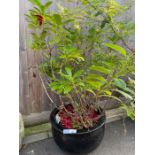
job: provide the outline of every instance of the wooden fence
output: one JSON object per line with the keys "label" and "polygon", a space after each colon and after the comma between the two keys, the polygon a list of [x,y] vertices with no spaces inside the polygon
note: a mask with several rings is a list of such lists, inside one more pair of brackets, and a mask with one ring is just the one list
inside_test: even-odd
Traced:
{"label": "wooden fence", "polygon": [[[50,106],[50,102],[43,90],[36,66],[41,60],[39,53],[35,52],[32,52],[28,47],[29,40],[28,39],[29,32],[27,28],[27,24],[24,15],[31,6],[31,4],[27,1],[29,0],[20,0],[19,3],[20,10],[19,11],[19,16],[20,34],[19,39],[20,37],[19,57],[20,57],[19,64],[19,73],[20,71],[19,80],[20,87],[19,90],[19,106],[20,112],[24,115],[30,115],[34,113],[38,113],[46,111],[50,111],[52,107]],[[130,12],[132,20],[133,18],[134,20],[134,7],[133,7]],[[55,102],[59,102],[58,101],[57,97],[53,94],[52,93],[53,97],[52,97]],[[133,39],[129,41],[132,45],[133,41],[134,43]],[[52,9],[56,9],[54,4]],[[41,0],[45,2],[47,1],[45,0]],[[129,13],[127,13],[128,15],[129,17]],[[123,1],[125,0],[120,0]]]}
{"label": "wooden fence", "polygon": [[25,115],[29,115],[32,113],[36,113],[48,110],[51,108],[49,105],[50,102],[46,96],[43,89],[38,75],[38,71],[36,67],[36,66],[41,60],[39,53],[31,51],[28,47],[29,40],[28,39],[29,32],[27,28],[27,24],[24,15],[31,6],[28,0],[20,0],[20,35],[20,39],[19,58],[20,56],[19,65],[19,73],[20,71],[19,80],[20,85],[19,92],[20,92],[19,97],[19,103],[20,112]]}

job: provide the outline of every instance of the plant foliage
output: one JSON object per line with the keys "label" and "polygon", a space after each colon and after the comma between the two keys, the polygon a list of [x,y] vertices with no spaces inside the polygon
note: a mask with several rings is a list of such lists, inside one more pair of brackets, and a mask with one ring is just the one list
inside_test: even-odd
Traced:
{"label": "plant foliage", "polygon": [[[121,102],[117,95],[113,95],[117,92],[122,95],[131,100],[133,100],[133,96],[134,92],[128,87],[126,83],[121,77],[132,74],[134,71],[134,50],[128,46],[128,45],[125,41],[134,31],[134,26],[131,22],[123,21],[117,21],[115,18],[121,13],[125,12],[129,7],[122,6],[114,0],[66,0],[66,4],[77,3],[76,7],[65,7],[57,3],[58,11],[50,11],[50,8],[53,2],[47,1],[44,5],[38,0],[28,0],[33,4],[33,8],[29,10],[26,15],[29,27],[31,31],[32,42],[31,47],[33,50],[40,51],[44,50],[43,57],[44,61],[40,64],[39,69],[48,79],[48,87],[59,95],[61,103],[61,108],[65,106],[65,101],[71,103],[75,110],[76,115],[80,116],[80,120],[75,126],[88,128],[93,125],[93,121],[87,117],[88,110],[93,107],[97,111],[99,106],[98,104],[100,100],[110,97],[116,99]],[[122,41],[123,47],[117,44],[117,43]],[[126,109],[126,103],[122,108]],[[134,115],[129,112],[128,111],[129,116]]]}

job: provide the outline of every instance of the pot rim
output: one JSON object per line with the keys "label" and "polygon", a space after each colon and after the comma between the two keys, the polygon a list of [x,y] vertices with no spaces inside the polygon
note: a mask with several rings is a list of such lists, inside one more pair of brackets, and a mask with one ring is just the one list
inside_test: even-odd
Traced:
{"label": "pot rim", "polygon": [[[78,131],[75,133],[71,133],[75,135],[88,134],[97,130],[103,126],[104,124],[105,126],[106,117],[105,112],[104,114],[99,120],[96,124],[96,125],[90,128],[86,129],[73,129]],[[58,109],[56,108],[54,108],[50,115],[50,121],[52,125],[53,127],[54,125],[54,129],[55,128],[60,132],[63,134],[64,134],[63,131],[65,128],[64,128],[59,124],[56,123],[56,121],[55,117],[58,112]]]}

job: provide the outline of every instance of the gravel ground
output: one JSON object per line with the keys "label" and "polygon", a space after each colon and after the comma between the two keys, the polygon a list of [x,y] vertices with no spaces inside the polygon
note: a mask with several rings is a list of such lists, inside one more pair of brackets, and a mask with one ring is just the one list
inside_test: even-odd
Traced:
{"label": "gravel ground", "polygon": [[[88,154],[91,155],[134,155],[135,153],[135,123],[127,119],[124,121],[122,120],[114,122],[107,124],[106,125],[105,135],[103,140],[97,149],[90,153]],[[67,154],[60,150],[58,146],[55,143],[53,139],[53,138],[49,139],[48,139],[31,144],[30,144],[26,146],[21,150],[19,155],[67,155]]]}

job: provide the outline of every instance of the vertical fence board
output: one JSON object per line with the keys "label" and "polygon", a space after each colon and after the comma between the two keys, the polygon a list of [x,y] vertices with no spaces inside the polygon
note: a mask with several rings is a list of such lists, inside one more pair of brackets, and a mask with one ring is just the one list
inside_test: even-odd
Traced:
{"label": "vertical fence board", "polygon": [[20,84],[19,91],[19,104],[20,112],[23,114],[30,114],[29,103],[28,85],[28,72],[26,66],[27,68],[26,54],[28,54],[24,51],[21,51],[19,54],[20,61],[19,62],[19,86]]}
{"label": "vertical fence board", "polygon": [[27,4],[26,0],[23,0],[19,1],[19,8],[20,6],[19,13],[19,46],[19,79],[19,104],[20,112],[23,114],[27,115],[31,113],[29,101],[29,95],[28,74],[27,66],[28,66],[27,58],[26,43],[26,27],[24,15],[25,11],[25,8],[27,8]]}
{"label": "vertical fence board", "polygon": [[38,56],[39,54],[38,52],[28,51],[28,65],[29,81],[29,93],[30,99],[29,103],[31,106],[31,112],[41,112],[41,103],[42,93],[42,89],[40,81],[38,74],[38,69],[36,68],[40,61],[40,57]]}

